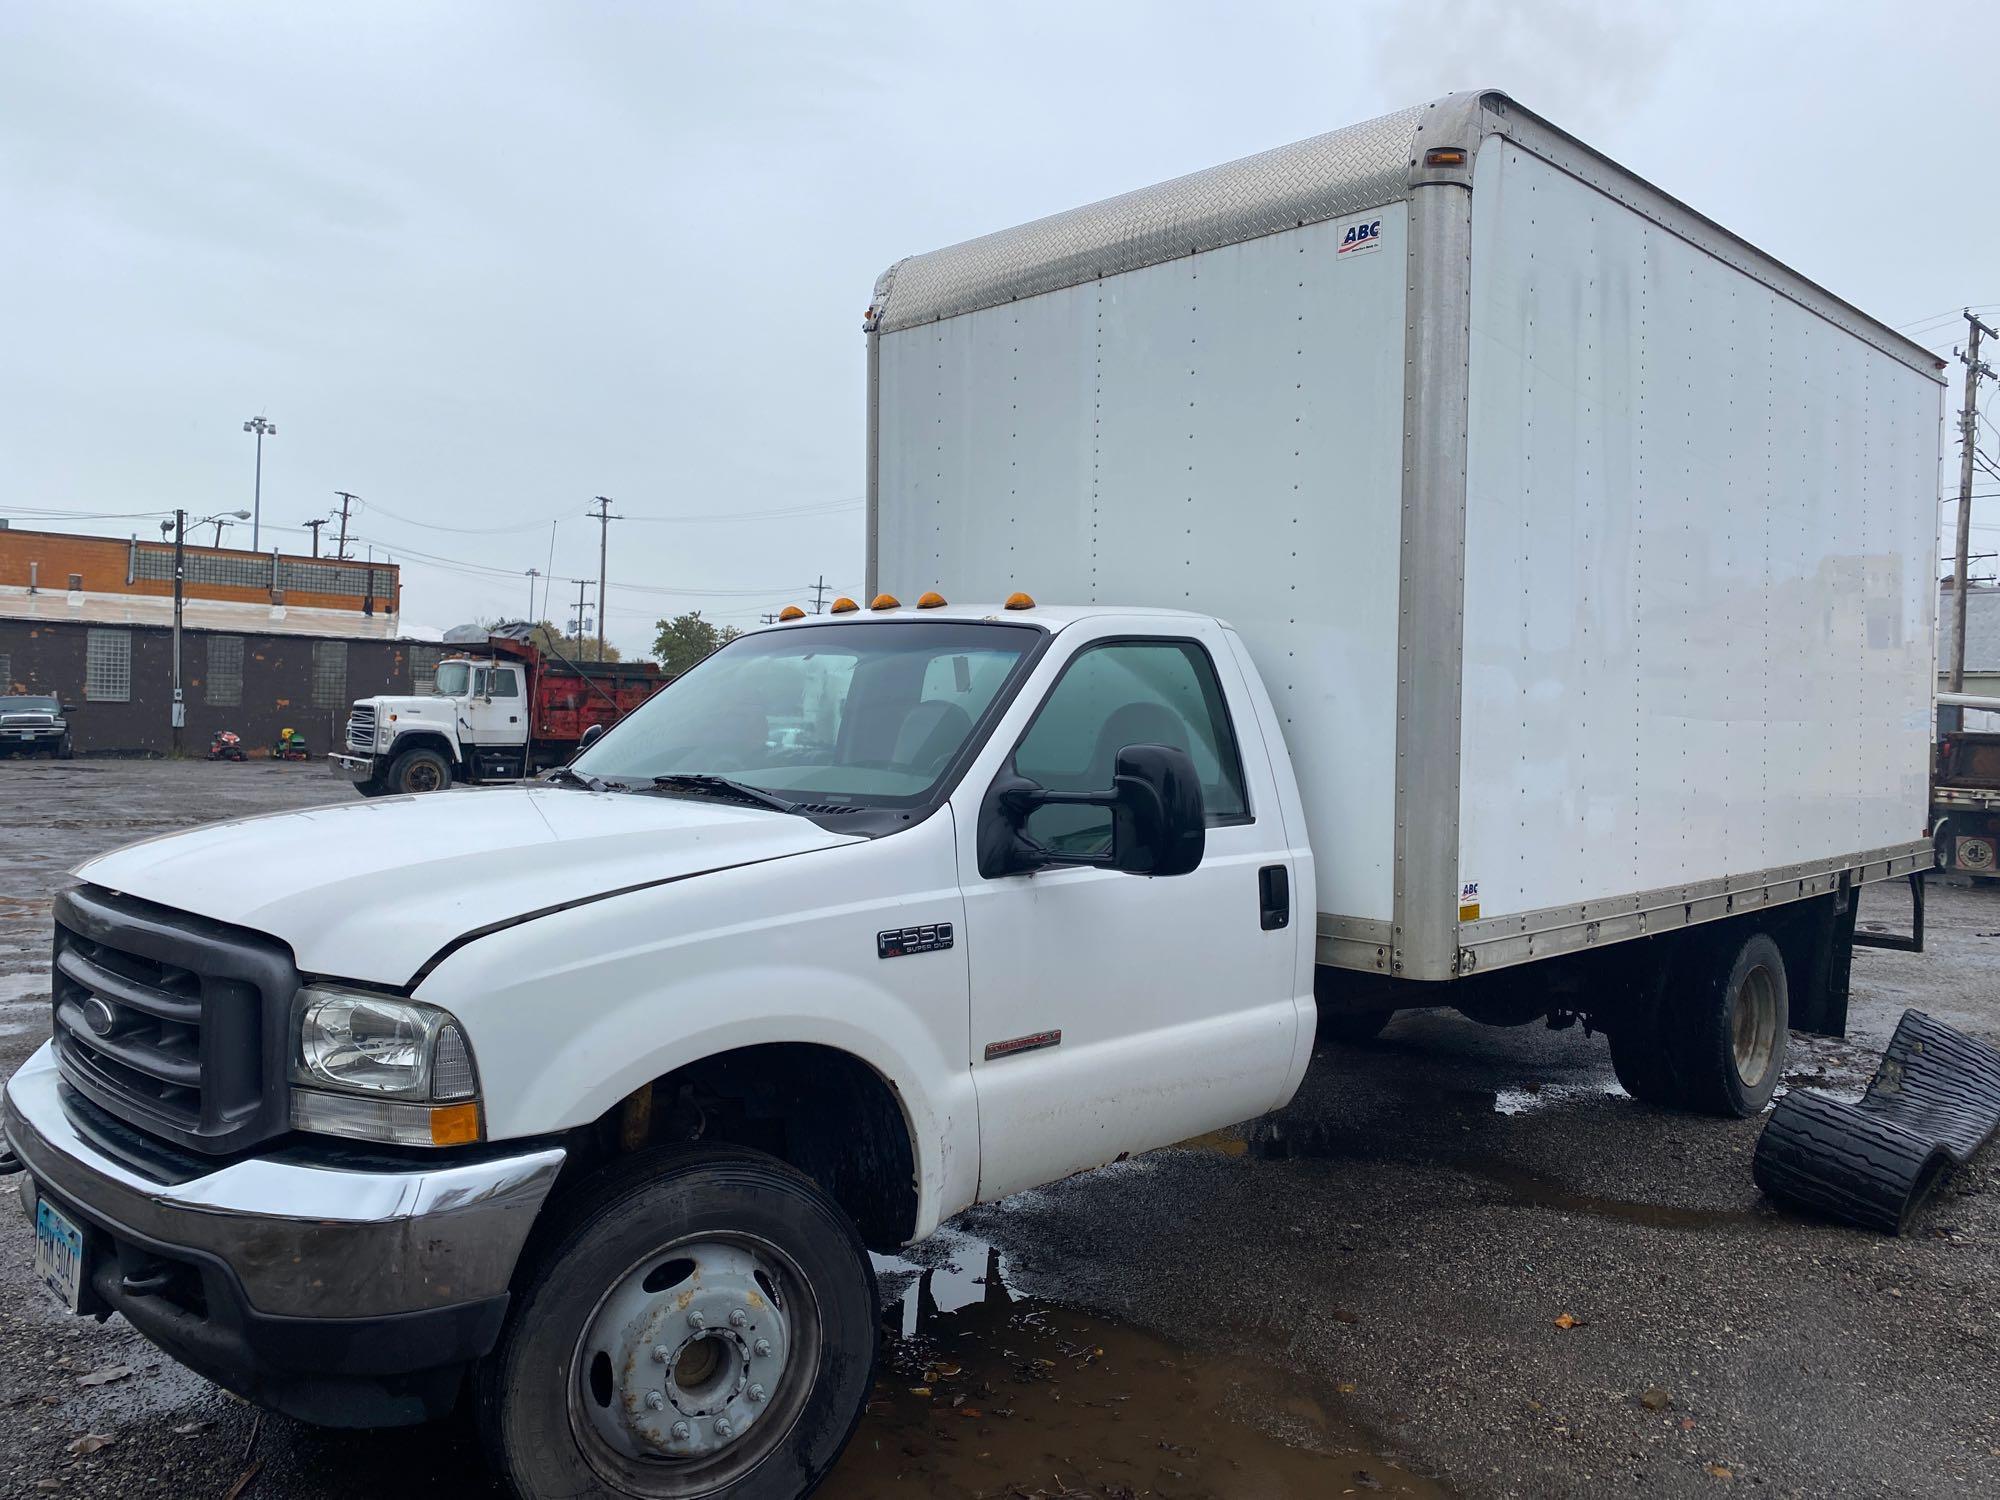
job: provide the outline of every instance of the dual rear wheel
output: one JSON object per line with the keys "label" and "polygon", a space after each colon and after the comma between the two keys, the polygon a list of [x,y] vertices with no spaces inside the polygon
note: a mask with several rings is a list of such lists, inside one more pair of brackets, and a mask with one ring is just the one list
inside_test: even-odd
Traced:
{"label": "dual rear wheel", "polygon": [[1783,954],[1769,933],[1754,932],[1735,940],[1692,942],[1645,993],[1638,995],[1609,1029],[1610,1048],[1619,1083],[1636,1098],[1655,1104],[1735,1117],[1756,1115],[1769,1103],[1782,1074],[1789,1031],[1789,991]]}

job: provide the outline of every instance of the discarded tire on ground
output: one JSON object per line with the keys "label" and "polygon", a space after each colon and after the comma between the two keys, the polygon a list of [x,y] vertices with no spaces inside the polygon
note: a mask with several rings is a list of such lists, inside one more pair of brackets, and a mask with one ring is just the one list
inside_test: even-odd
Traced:
{"label": "discarded tire on ground", "polygon": [[1817,1093],[1793,1092],[1779,1103],[1759,1141],[1752,1169],[1763,1192],[1802,1209],[1882,1233],[1901,1234],[1950,1166],[1963,1165],[2000,1128],[2000,1050],[1959,1032],[1916,1010],[1907,1010],[1862,1100],[1850,1105]]}

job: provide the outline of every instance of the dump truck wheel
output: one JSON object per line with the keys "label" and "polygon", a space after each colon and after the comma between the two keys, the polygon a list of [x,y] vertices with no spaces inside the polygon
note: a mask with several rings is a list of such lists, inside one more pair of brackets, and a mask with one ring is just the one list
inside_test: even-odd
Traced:
{"label": "dump truck wheel", "polygon": [[851,1438],[873,1386],[878,1354],[877,1286],[867,1253],[850,1218],[808,1178],[773,1157],[740,1148],[676,1148],[647,1151],[618,1162],[552,1209],[559,1226],[532,1253],[500,1341],[478,1375],[476,1415],[488,1456],[519,1497],[645,1497],[649,1500],[793,1500],[814,1490]]}
{"label": "dump truck wheel", "polygon": [[452,779],[450,764],[443,755],[433,749],[413,748],[400,754],[392,764],[388,778],[390,791],[407,794],[439,791],[449,788]]}
{"label": "dump truck wheel", "polygon": [[1739,1119],[1759,1113],[1769,1102],[1782,1073],[1789,1037],[1789,991],[1783,955],[1769,934],[1755,931],[1736,944],[1725,942],[1709,945],[1703,957],[1686,966],[1691,983],[1673,1000],[1666,1041],[1676,1060],[1685,1091],[1686,1108]]}

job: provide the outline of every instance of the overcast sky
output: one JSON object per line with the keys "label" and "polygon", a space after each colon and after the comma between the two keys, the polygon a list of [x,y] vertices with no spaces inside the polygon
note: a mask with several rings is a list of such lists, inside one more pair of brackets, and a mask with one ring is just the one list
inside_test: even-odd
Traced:
{"label": "overcast sky", "polygon": [[[305,547],[299,524],[356,491],[358,537],[405,565],[405,618],[435,625],[527,610],[531,566],[566,578],[597,573],[591,496],[612,495],[610,637],[629,651],[650,646],[654,618],[694,606],[734,624],[806,594],[821,572],[836,591],[861,589],[864,344],[858,326],[875,275],[892,260],[1471,86],[1498,86],[1863,308],[1949,351],[1961,303],[2000,303],[2000,189],[1993,184],[2000,4],[1702,4],[1646,9],[1593,3],[872,5],[522,3],[240,4],[10,0],[0,7],[0,515],[225,509],[251,503],[253,413],[279,424],[264,453],[265,546]],[[152,533],[156,520],[103,518],[76,529]]]}

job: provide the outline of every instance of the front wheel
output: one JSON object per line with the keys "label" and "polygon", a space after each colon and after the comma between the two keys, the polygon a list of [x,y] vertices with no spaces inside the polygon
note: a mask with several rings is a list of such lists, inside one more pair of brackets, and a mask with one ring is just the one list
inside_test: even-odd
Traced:
{"label": "front wheel", "polygon": [[389,790],[406,794],[434,792],[448,788],[451,781],[451,767],[445,756],[434,750],[414,747],[398,755],[390,767],[388,776]]}
{"label": "front wheel", "polygon": [[771,1157],[747,1149],[652,1150],[619,1162],[561,1206],[561,1233],[546,1240],[529,1270],[499,1344],[478,1375],[477,1418],[491,1463],[520,1497],[642,1497],[646,1500],[794,1500],[815,1488],[847,1445],[872,1388],[878,1348],[876,1286],[871,1264],[851,1220],[811,1180]]}

